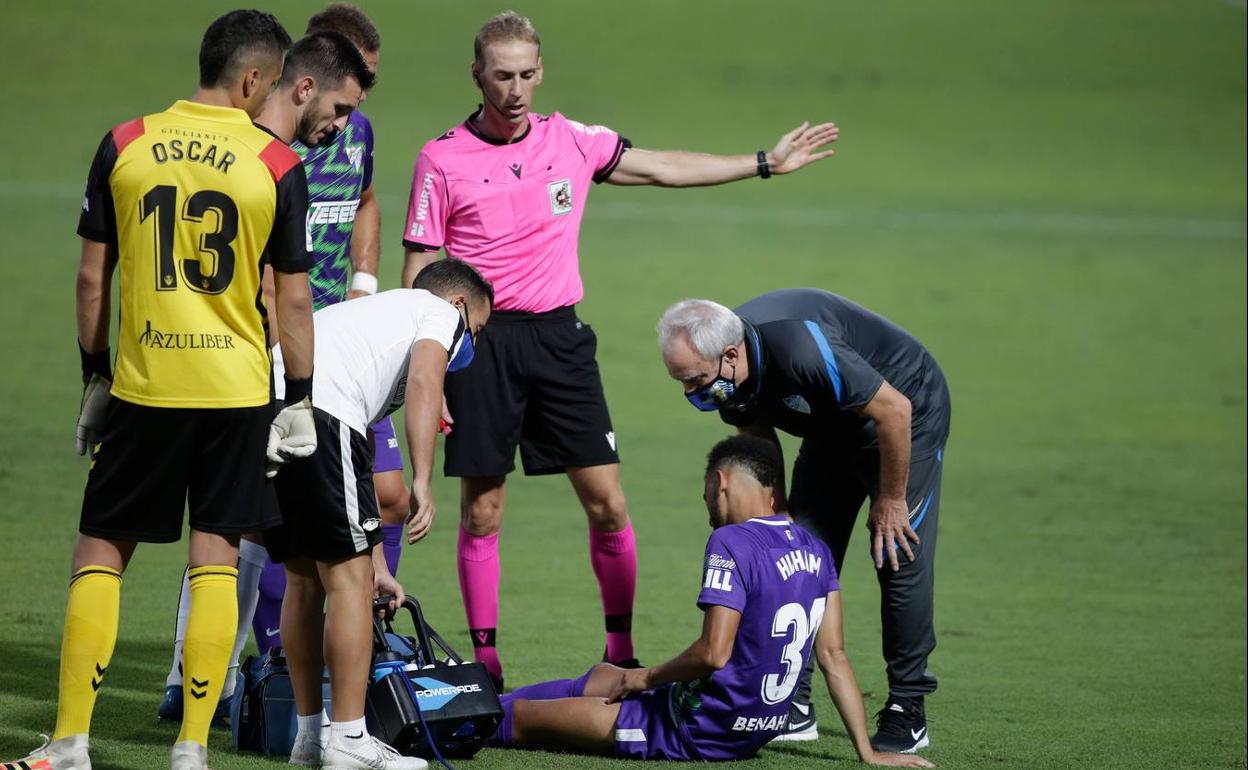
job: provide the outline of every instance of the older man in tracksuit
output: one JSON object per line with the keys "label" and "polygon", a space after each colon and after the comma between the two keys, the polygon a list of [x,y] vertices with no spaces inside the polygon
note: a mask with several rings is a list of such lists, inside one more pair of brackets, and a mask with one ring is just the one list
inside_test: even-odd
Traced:
{"label": "older man in tracksuit", "polygon": [[[793,469],[788,506],[797,521],[827,541],[839,571],[843,569],[846,550],[860,507],[869,496],[873,556],[881,590],[882,644],[889,682],[889,699],[879,714],[873,744],[877,750],[911,752],[929,744],[923,697],[935,690],[938,681],[927,668],[927,657],[936,645],[933,624],[934,564],[943,452],[950,426],[950,400],[944,375],[934,359],[917,339],[890,321],[838,295],[815,289],[786,289],[762,295],[733,310],[706,300],[687,300],[670,307],[659,323],[660,346],[670,375],[682,384],[688,400],[702,411],[718,410],[723,421],[776,442],[776,429],[803,438]],[[788,740],[817,739],[807,669],[790,714]]]}

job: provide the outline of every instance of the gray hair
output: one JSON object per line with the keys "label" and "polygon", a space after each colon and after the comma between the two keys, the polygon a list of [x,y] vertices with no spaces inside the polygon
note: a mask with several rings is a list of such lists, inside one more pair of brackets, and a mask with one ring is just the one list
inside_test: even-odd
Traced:
{"label": "gray hair", "polygon": [[687,299],[676,303],[667,309],[659,321],[657,329],[661,351],[668,352],[674,341],[683,336],[687,338],[696,352],[705,359],[717,359],[726,347],[742,343],[744,339],[744,323],[731,309],[713,301],[701,299]]}

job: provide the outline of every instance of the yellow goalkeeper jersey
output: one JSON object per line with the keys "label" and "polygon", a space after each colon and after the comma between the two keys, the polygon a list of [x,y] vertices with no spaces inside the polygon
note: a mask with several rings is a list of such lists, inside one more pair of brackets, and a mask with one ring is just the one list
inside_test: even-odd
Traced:
{"label": "yellow goalkeeper jersey", "polygon": [[166,111],[138,118],[113,128],[102,140],[90,170],[78,231],[83,238],[116,246],[120,279],[119,341],[112,394],[129,402],[156,407],[219,408],[258,406],[269,402],[271,364],[260,278],[265,260],[282,273],[306,272],[311,262],[306,226],[307,188],[305,172],[295,151],[253,123],[242,110],[179,100]]}

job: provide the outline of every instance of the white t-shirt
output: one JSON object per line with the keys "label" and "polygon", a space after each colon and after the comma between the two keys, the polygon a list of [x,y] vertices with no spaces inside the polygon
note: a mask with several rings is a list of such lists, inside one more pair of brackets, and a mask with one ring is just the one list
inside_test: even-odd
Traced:
{"label": "white t-shirt", "polygon": [[[423,289],[395,289],[327,306],[313,314],[315,341],[313,395],[314,405],[360,433],[366,433],[366,427],[403,406],[411,351],[417,340],[433,340],[446,349],[451,359],[463,338],[462,318],[458,310],[449,303]],[[284,369],[280,345],[274,349],[274,378],[277,398],[284,398]]]}

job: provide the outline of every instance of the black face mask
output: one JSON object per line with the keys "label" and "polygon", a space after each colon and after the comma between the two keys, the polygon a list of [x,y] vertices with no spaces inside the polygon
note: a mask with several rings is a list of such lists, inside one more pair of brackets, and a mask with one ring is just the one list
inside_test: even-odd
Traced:
{"label": "black face mask", "polygon": [[704,412],[717,411],[730,402],[736,390],[735,381],[735,364],[731,364],[732,373],[731,378],[725,378],[720,375],[723,365],[723,354],[721,354],[718,365],[716,377],[709,383],[701,388],[685,394],[688,401],[697,409]]}
{"label": "black face mask", "polygon": [[467,305],[463,305],[463,313],[465,328],[463,338],[447,366],[447,372],[454,372],[464,369],[474,360],[475,354]]}

